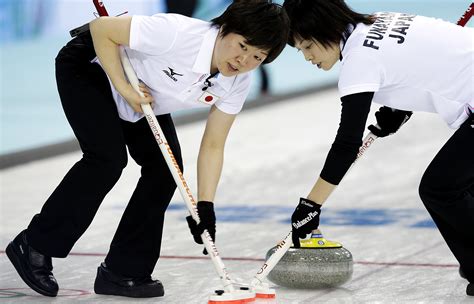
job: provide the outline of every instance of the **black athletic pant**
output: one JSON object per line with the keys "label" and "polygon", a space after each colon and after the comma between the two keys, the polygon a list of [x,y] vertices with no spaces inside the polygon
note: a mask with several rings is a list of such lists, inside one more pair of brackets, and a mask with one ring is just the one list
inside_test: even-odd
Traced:
{"label": "black athletic pant", "polygon": [[420,196],[425,205],[450,249],[455,256],[469,281],[474,283],[474,114],[471,114],[470,118],[458,129],[437,154],[425,172],[419,188]]}
{"label": "black athletic pant", "polygon": [[[105,73],[99,65],[91,62],[95,55],[90,34],[86,33],[70,41],[59,53],[56,59],[56,76],[58,89],[65,114],[81,146],[83,157],[70,170],[43,206],[40,213],[34,216],[27,230],[27,237],[32,247],[45,255],[55,257],[66,257],[74,245],[91,223],[103,199],[116,183],[127,163],[127,146],[131,156],[141,167],[141,177],[124,213],[114,237],[106,260],[107,266],[117,273],[132,277],[141,277],[151,275],[160,253],[164,214],[176,188],[176,185],[145,119],[132,123],[120,119],[110,89],[110,85]],[[160,124],[179,164],[182,168],[181,154],[179,144],[170,114],[157,117]]]}

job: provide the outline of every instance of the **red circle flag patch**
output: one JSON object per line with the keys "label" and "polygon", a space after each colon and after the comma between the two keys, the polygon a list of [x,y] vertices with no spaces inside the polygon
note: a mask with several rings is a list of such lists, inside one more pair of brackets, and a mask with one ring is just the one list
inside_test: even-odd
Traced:
{"label": "red circle flag patch", "polygon": [[203,92],[199,98],[198,101],[208,106],[213,104],[217,101],[219,100],[219,96],[213,94],[209,92]]}

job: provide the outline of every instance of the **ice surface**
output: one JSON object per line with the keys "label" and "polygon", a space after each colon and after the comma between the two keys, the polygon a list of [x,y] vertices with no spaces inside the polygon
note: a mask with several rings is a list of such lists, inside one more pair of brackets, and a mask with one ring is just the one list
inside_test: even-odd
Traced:
{"label": "ice surface", "polygon": [[[466,281],[460,278],[457,271],[458,265],[425,210],[417,194],[418,183],[425,168],[452,132],[437,115],[416,112],[409,122],[394,136],[377,140],[346,177],[327,202],[322,211],[321,228],[327,239],[339,241],[354,255],[354,272],[352,280],[338,288],[317,290],[295,290],[276,286],[277,303],[473,303],[474,299],[465,295]],[[265,253],[290,230],[289,218],[300,197],[307,195],[320,171],[338,125],[340,103],[335,89],[324,92],[242,112],[237,119],[228,139],[223,174],[216,198],[217,228],[217,246],[232,277],[249,281],[262,264]],[[192,242],[185,219],[186,211],[178,192],[174,197],[166,218],[161,257],[153,275],[164,283],[166,295],[162,298],[140,300],[94,295],[93,288],[96,268],[103,259],[122,213],[139,175],[138,167],[130,161],[119,182],[104,201],[91,226],[74,247],[71,255],[65,259],[53,259],[54,272],[60,286],[59,296],[55,299],[40,296],[26,286],[16,273],[3,251],[0,252],[0,303],[207,303],[207,298],[214,290],[223,288],[209,259],[201,255],[202,248]],[[1,171],[0,249],[4,250],[10,240],[27,225],[72,164],[79,159],[81,153],[73,153]],[[199,122],[178,127],[186,169],[185,176],[191,188],[196,191],[196,157],[205,122]]]}

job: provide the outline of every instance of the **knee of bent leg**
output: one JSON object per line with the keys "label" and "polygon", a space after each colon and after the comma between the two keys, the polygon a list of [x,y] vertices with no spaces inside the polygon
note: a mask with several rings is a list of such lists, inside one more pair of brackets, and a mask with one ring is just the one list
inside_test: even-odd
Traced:
{"label": "knee of bent leg", "polygon": [[127,157],[127,153],[125,148],[118,150],[110,149],[112,150],[104,152],[86,153],[84,154],[84,158],[86,162],[90,163],[97,168],[97,170],[101,171],[103,175],[108,176],[111,178],[119,178],[123,170],[126,166],[128,161]]}
{"label": "knee of bent leg", "polygon": [[142,167],[142,182],[150,183],[151,189],[154,189],[157,184],[156,182],[159,181],[159,186],[161,191],[166,192],[174,192],[177,187],[176,183],[170,170],[166,164],[160,163],[148,163]]}
{"label": "knee of bent leg", "polygon": [[419,189],[418,189],[421,200],[423,201],[426,206],[427,203],[431,204],[435,203],[439,205],[443,205],[448,204],[454,200],[459,196],[459,191],[456,186],[451,180],[445,178],[440,174],[431,170],[427,170],[424,174],[420,182]]}
{"label": "knee of bent leg", "polygon": [[419,185],[418,190],[419,195],[422,201],[424,202],[428,201],[430,190],[430,186],[428,182],[423,178],[422,178]]}
{"label": "knee of bent leg", "polygon": [[424,173],[420,182],[418,191],[421,199],[423,202],[430,201],[433,196],[436,196],[436,189],[437,179],[435,174],[433,174],[431,170],[427,169]]}
{"label": "knee of bent leg", "polygon": [[115,153],[109,153],[109,155],[104,155],[106,156],[102,159],[104,167],[105,167],[115,173],[117,173],[120,175],[123,170],[127,165],[127,161],[128,162],[126,149],[122,149],[124,150],[119,152],[115,150]]}

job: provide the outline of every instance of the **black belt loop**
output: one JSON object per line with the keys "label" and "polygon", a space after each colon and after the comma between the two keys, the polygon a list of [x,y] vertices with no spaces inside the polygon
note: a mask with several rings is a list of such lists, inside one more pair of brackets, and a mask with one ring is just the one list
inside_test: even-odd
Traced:
{"label": "black belt loop", "polygon": [[89,23],[87,23],[83,25],[73,29],[69,32],[72,38],[73,38],[88,31],[89,31]]}

